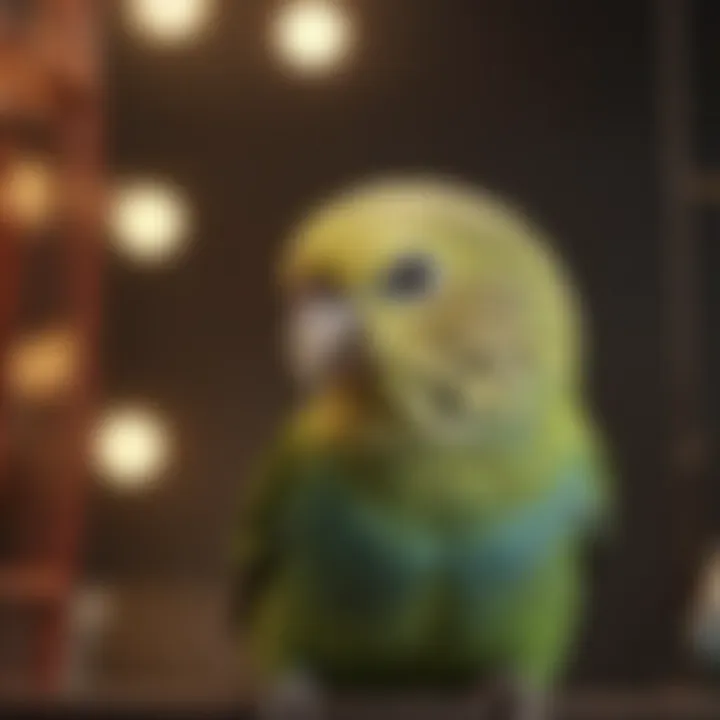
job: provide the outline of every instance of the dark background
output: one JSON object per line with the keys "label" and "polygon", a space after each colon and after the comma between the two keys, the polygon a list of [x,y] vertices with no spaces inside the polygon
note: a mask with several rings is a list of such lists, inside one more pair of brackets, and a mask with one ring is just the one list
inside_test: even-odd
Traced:
{"label": "dark background", "polygon": [[[272,3],[260,0],[221,0],[222,20],[200,43],[178,51],[149,47],[129,36],[116,16],[110,38],[110,159],[114,173],[165,175],[186,189],[197,210],[198,226],[190,254],[176,268],[149,272],[111,259],[107,288],[105,382],[109,398],[137,397],[157,403],[173,420],[182,447],[176,470],[164,485],[142,496],[119,497],[97,488],[90,546],[90,564],[97,575],[114,579],[212,580],[224,577],[233,507],[251,456],[261,447],[281,413],[288,390],[275,348],[277,308],[270,274],[277,249],[288,227],[308,204],[348,182],[389,171],[432,171],[455,175],[512,196],[551,231],[575,273],[590,311],[594,349],[591,382],[595,405],[614,452],[622,517],[617,543],[600,571],[593,615],[578,674],[596,681],[636,681],[656,677],[674,667],[672,640],[682,619],[667,558],[673,542],[667,487],[668,402],[654,74],[653,2],[630,0],[356,0],[361,40],[355,57],[339,77],[308,82],[285,75],[267,48],[266,29]],[[698,128],[702,152],[711,157],[720,108],[714,71],[698,82],[713,98],[702,110]],[[699,3],[703,68],[718,68],[718,3]]]}
{"label": "dark background", "polygon": [[[712,2],[695,2],[695,29],[697,40],[693,56],[694,68],[694,88],[696,96],[695,113],[696,140],[694,146],[698,163],[711,171],[720,163],[720,98],[717,81],[717,72],[720,67],[720,46],[718,42],[720,23],[720,7]],[[703,212],[699,220],[701,243],[701,258],[703,262],[702,287],[703,299],[708,390],[708,404],[707,409],[711,419],[714,439],[718,438],[720,415],[720,376],[715,369],[720,366],[720,285],[718,281],[720,270],[720,215],[715,206]],[[720,532],[720,482],[708,482],[707,495],[710,500],[708,523],[716,533]],[[715,458],[714,469],[718,465]]]}

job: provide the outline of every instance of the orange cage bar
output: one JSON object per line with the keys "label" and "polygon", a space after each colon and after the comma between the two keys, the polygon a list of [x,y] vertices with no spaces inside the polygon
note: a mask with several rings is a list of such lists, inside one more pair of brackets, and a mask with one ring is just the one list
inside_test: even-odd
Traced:
{"label": "orange cage bar", "polygon": [[0,668],[0,689],[21,687],[24,691],[56,691],[62,685],[69,602],[78,565],[84,512],[86,444],[95,382],[94,359],[99,319],[102,205],[100,13],[102,3],[91,0],[40,0],[0,5],[0,315],[0,346],[3,375],[0,385],[0,511],[13,520],[0,521],[0,607],[22,612],[28,623],[26,668]]}

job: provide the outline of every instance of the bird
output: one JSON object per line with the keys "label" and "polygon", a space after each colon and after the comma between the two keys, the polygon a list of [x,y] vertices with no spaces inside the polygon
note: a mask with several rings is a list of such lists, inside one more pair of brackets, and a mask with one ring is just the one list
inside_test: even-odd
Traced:
{"label": "bird", "polygon": [[588,347],[585,316],[577,286],[546,233],[515,207],[486,190],[449,178],[401,176],[371,180],[342,191],[308,211],[284,243],[278,263],[278,283],[284,303],[284,351],[298,391],[246,484],[233,536],[233,604],[236,622],[252,662],[258,692],[279,715],[301,705],[321,712],[328,694],[357,688],[387,691],[473,688],[496,678],[512,688],[513,718],[544,718],[552,691],[568,665],[582,616],[586,585],[585,548],[605,531],[612,516],[611,470],[604,439],[589,404],[585,382]]}

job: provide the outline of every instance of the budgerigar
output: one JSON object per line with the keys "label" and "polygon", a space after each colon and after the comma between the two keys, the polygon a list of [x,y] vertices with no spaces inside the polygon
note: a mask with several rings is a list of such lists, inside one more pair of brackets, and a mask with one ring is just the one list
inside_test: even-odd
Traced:
{"label": "budgerigar", "polygon": [[486,677],[506,676],[534,697],[549,690],[566,663],[582,605],[582,548],[608,517],[609,497],[603,447],[587,407],[583,384],[584,339],[578,297],[564,267],[539,229],[493,196],[455,182],[408,178],[371,183],[344,193],[310,214],[287,242],[279,275],[288,306],[288,351],[303,392],[250,487],[236,536],[236,589],[250,653],[266,689],[280,688],[292,678],[308,678],[314,687],[458,687]]}

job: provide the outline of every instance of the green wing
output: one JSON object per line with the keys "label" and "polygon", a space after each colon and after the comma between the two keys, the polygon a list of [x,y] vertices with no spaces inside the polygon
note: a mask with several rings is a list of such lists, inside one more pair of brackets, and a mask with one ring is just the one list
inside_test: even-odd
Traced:
{"label": "green wing", "polygon": [[243,497],[233,538],[232,569],[232,597],[231,606],[233,622],[243,625],[252,621],[264,589],[280,571],[284,562],[281,521],[284,507],[297,471],[296,456],[287,438],[282,437],[258,463],[250,480],[243,488]]}

